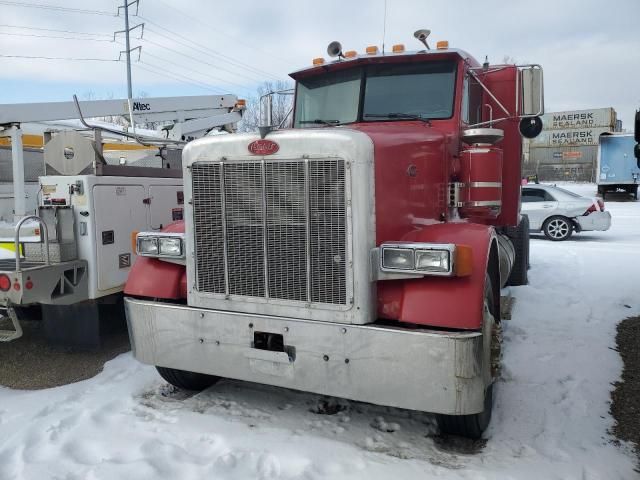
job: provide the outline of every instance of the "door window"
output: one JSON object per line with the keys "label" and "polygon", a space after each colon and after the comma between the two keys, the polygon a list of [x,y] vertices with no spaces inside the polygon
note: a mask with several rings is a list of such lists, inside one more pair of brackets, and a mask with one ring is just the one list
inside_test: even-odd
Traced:
{"label": "door window", "polygon": [[556,201],[546,190],[530,188],[523,188],[522,193],[522,202],[525,203],[539,202],[552,201]]}

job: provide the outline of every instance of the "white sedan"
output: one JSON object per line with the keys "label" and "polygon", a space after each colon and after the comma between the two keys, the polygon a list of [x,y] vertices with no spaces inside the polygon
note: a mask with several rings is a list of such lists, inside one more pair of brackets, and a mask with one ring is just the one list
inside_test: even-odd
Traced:
{"label": "white sedan", "polygon": [[527,214],[529,219],[531,231],[542,231],[551,241],[559,241],[568,239],[574,232],[599,230],[604,231],[609,229],[611,225],[611,215],[604,207],[604,202],[600,199],[583,197],[567,190],[555,186],[536,184],[522,185],[522,213]]}

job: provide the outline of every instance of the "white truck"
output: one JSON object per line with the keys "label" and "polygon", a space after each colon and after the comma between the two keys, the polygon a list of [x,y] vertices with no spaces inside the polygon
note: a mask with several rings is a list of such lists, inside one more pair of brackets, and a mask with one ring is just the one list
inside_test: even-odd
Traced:
{"label": "white truck", "polygon": [[[16,225],[14,242],[15,258],[0,259],[0,308],[5,310],[12,326],[0,332],[0,341],[14,340],[23,334],[15,310],[16,306],[41,305],[46,338],[53,343],[90,348],[100,345],[105,307],[112,318],[114,305],[124,323],[121,294],[135,256],[135,247],[131,238],[137,231],[158,230],[183,217],[183,198],[181,160],[181,148],[167,148],[166,144],[158,143],[156,167],[127,165],[126,158],[121,162],[107,159],[103,156],[101,136],[97,134],[92,138],[75,131],[62,131],[51,136],[44,147],[45,175],[39,178],[38,214],[21,218]],[[177,144],[205,134],[215,127],[225,127],[228,131],[241,117],[243,106],[234,95],[216,98],[215,109],[204,109],[199,118],[184,121],[190,114],[184,111],[178,113],[182,121],[164,130],[169,142]],[[23,226],[38,223],[36,242],[24,242],[21,233]],[[177,113],[154,113],[152,106],[147,106],[146,117],[158,120],[176,117]],[[146,141],[155,142],[159,140],[146,137]],[[119,103],[122,110],[127,103]]]}

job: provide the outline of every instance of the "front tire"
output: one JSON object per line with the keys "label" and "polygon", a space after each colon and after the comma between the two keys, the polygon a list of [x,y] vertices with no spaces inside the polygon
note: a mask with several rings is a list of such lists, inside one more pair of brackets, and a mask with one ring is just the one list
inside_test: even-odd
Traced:
{"label": "front tire", "polygon": [[161,377],[170,384],[182,390],[201,391],[215,384],[220,378],[219,377],[193,372],[157,366],[156,368]]}
{"label": "front tire", "polygon": [[546,220],[543,226],[543,232],[548,239],[552,241],[563,241],[569,239],[573,232],[573,224],[568,218],[561,216],[553,216]]}
{"label": "front tire", "polygon": [[485,393],[484,410],[478,414],[462,415],[437,415],[437,423],[441,434],[454,435],[472,439],[479,439],[490,423],[492,414],[493,400],[493,383],[487,387]]}
{"label": "front tire", "polygon": [[510,238],[513,244],[515,252],[514,264],[507,281],[507,285],[514,286],[519,286],[528,284],[529,252],[530,237],[529,233],[529,221],[528,216],[522,215],[521,221],[516,228],[507,230],[507,234]]}
{"label": "front tire", "polygon": [[[490,423],[493,405],[493,382],[486,387],[483,409],[482,412],[476,414],[460,415],[451,415],[439,414],[435,417],[441,434],[452,435],[474,439],[479,439]],[[486,273],[485,277],[484,300],[484,309],[493,317],[496,322],[500,320],[500,306],[495,304],[493,293],[493,287],[490,276]],[[493,365],[491,367],[493,371]]]}

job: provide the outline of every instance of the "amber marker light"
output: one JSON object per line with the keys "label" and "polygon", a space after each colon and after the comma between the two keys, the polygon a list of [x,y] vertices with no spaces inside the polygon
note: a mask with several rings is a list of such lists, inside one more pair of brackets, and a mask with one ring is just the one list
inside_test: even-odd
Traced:
{"label": "amber marker light", "polygon": [[456,245],[454,267],[456,276],[467,276],[471,275],[473,268],[473,264],[472,247],[465,245]]}
{"label": "amber marker light", "polygon": [[343,54],[344,58],[354,58],[357,56],[357,52],[355,50],[352,50],[348,51]]}
{"label": "amber marker light", "polygon": [[397,44],[392,46],[392,52],[395,53],[402,53],[405,51],[405,47],[404,44]]}
{"label": "amber marker light", "polygon": [[369,55],[374,55],[378,54],[378,47],[376,46],[370,46],[366,47],[366,54]]}
{"label": "amber marker light", "polygon": [[449,47],[449,42],[445,40],[442,40],[437,42],[436,47],[439,50],[448,49]]}
{"label": "amber marker light", "polygon": [[323,65],[325,62],[324,58],[320,57],[316,58],[314,58],[312,63],[316,66],[319,65]]}
{"label": "amber marker light", "polygon": [[132,252],[136,253],[137,243],[137,236],[139,232],[140,231],[132,231],[131,234],[131,244]]}

